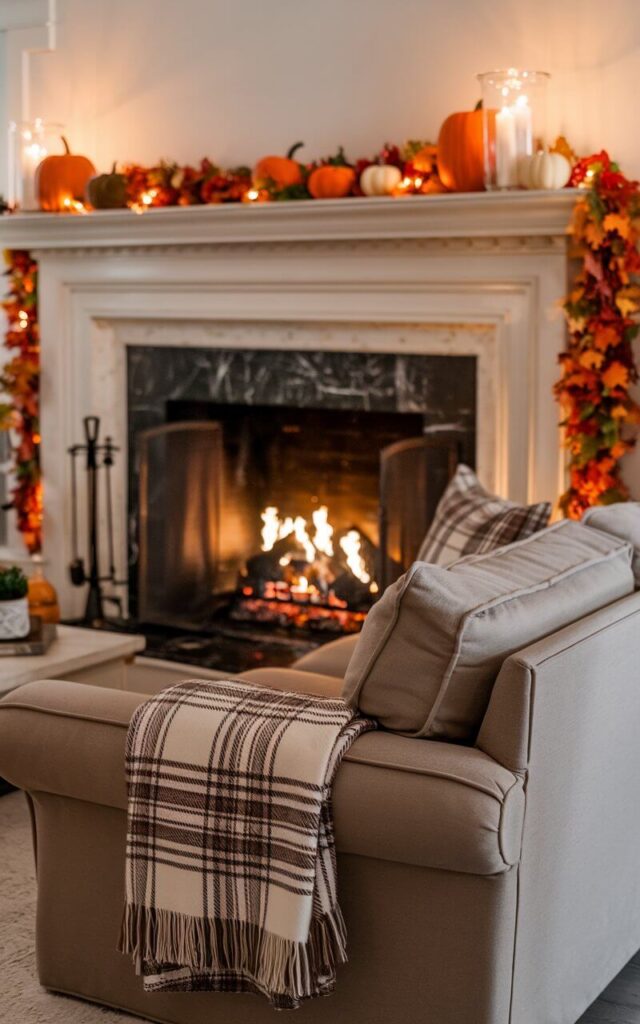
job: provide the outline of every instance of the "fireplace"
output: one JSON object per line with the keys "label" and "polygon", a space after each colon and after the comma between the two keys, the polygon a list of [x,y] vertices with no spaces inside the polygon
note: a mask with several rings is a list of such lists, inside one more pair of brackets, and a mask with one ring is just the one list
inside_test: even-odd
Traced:
{"label": "fireplace", "polygon": [[[383,585],[403,570],[452,469],[452,452],[473,465],[475,456],[476,360],[472,357],[233,349],[154,348],[142,346],[128,348],[130,583],[130,609],[138,621],[175,644],[175,631],[221,636],[241,648],[267,642],[287,649],[279,660],[292,660],[304,649],[341,634],[358,631]],[[410,499],[398,501],[396,471],[401,466]],[[187,661],[191,653],[181,643],[178,656]],[[401,552],[407,530],[415,536]],[[388,515],[380,516],[383,491]]]}
{"label": "fireplace", "polygon": [[[118,210],[91,217],[14,215],[4,224],[4,245],[38,253],[42,376],[41,423],[45,494],[44,554],[48,575],[57,588],[65,618],[81,616],[87,595],[70,583],[68,567],[73,558],[70,466],[67,450],[81,438],[83,417],[96,414],[121,450],[113,468],[113,551],[118,578],[131,577],[132,611],[136,606],[139,563],[138,446],[131,434],[168,423],[167,401],[187,400],[242,404],[379,409],[380,386],[370,378],[353,396],[348,377],[332,392],[325,374],[298,373],[298,353],[337,359],[359,355],[400,357],[392,375],[397,382],[431,360],[468,359],[476,390],[431,366],[431,388],[414,403],[411,388],[386,389],[384,411],[424,413],[425,438],[433,436],[435,427],[461,423],[466,435],[464,459],[474,461],[485,486],[520,503],[556,499],[564,485],[564,456],[558,444],[557,410],[552,393],[558,353],[565,346],[565,324],[556,307],[567,286],[567,225],[575,200],[572,189],[556,193],[492,193],[343,201],[151,210],[142,217]],[[279,380],[252,373],[263,357],[252,353],[279,353]],[[237,665],[222,654],[215,667],[236,672]],[[127,613],[128,586],[114,590]],[[270,643],[262,633],[261,650],[271,660]],[[167,627],[158,625],[159,643],[166,644]],[[215,639],[209,657],[222,645]],[[215,361],[223,349],[225,365]]]}

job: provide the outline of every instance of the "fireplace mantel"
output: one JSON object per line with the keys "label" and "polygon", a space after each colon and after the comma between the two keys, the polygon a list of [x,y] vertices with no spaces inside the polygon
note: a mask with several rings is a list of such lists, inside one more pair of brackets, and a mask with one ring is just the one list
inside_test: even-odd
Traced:
{"label": "fireplace mantel", "polygon": [[393,198],[362,198],[316,201],[312,200],[265,204],[234,204],[151,209],[139,215],[130,210],[98,211],[87,216],[36,213],[5,216],[0,221],[0,239],[4,247],[50,250],[144,246],[154,247],[248,243],[414,239],[534,239],[559,237],[565,234],[577,190],[566,189],[552,192],[465,193]]}
{"label": "fireplace mantel", "polygon": [[0,217],[0,245],[31,250],[38,257],[42,372],[41,423],[45,505],[44,551],[66,615],[81,611],[81,595],[68,584],[67,567],[72,558],[69,447],[81,439],[82,417],[96,413],[121,450],[114,473],[116,564],[123,573],[127,549],[127,353],[132,345],[473,356],[477,366],[477,467],[486,485],[517,501],[556,500],[563,485],[564,470],[552,390],[566,333],[559,302],[567,291],[568,226],[576,192],[556,191],[338,200],[160,209],[137,215],[130,210],[97,212],[88,215],[20,214]]}

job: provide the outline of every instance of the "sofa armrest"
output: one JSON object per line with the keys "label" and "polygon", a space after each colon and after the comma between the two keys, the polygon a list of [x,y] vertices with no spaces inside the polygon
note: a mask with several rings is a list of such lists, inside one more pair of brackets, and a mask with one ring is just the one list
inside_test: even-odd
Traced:
{"label": "sofa armrest", "polygon": [[[616,638],[624,635],[621,654],[630,657],[629,672],[640,657],[640,591],[590,615],[517,653],[506,660],[496,681],[476,742],[477,747],[513,772],[524,772],[528,768],[531,750],[531,733],[535,700],[543,700],[541,679],[550,677],[556,681],[551,685],[572,693],[577,685],[576,673],[592,679],[592,684],[606,693],[607,679],[618,672],[615,645],[621,643]],[[574,695],[579,701],[579,691]]]}
{"label": "sofa armrest", "polygon": [[296,661],[293,666],[296,670],[336,677],[342,681],[346,673],[348,665],[359,639],[359,634],[352,634],[335,640],[321,646],[305,655]]}
{"label": "sofa armrest", "polygon": [[575,1020],[640,946],[640,893],[637,852],[640,847],[640,802],[637,795],[640,772],[640,593],[635,593],[509,658],[495,687],[477,745],[514,771],[526,771],[526,806],[519,871],[518,914],[513,994],[513,1020],[539,1022],[557,1020],[560,1006],[563,1020]]}
{"label": "sofa armrest", "polygon": [[0,700],[0,774],[15,785],[28,791],[44,791],[114,807],[125,807],[127,798],[124,771],[125,743],[129,722],[136,708],[149,698],[145,695],[59,680],[42,680],[21,686]]}
{"label": "sofa armrest", "polygon": [[249,670],[242,674],[237,678],[275,689],[304,693],[336,699],[341,697],[343,686],[343,681],[335,676],[309,670],[305,671],[299,670],[295,667],[287,668],[268,667]]}
{"label": "sofa armrest", "polygon": [[[362,735],[352,746],[338,772],[333,797],[338,852],[467,873],[491,875],[508,870],[519,858],[524,803],[522,781],[478,749],[398,736],[380,731]],[[124,772],[125,744],[129,721],[137,706],[148,698],[142,695],[58,681],[43,681],[18,688],[0,702],[0,775],[27,791],[42,791],[123,810],[128,806]]]}

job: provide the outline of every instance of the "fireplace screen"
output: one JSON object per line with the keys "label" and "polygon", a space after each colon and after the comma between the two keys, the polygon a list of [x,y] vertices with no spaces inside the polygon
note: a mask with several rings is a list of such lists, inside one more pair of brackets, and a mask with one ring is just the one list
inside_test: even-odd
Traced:
{"label": "fireplace screen", "polygon": [[222,462],[221,428],[215,423],[167,424],[144,432],[140,436],[140,469],[139,502],[140,515],[138,597],[139,615],[142,621],[165,624],[179,619],[186,609],[188,619],[203,620],[209,613],[211,596],[217,585],[220,544],[220,481]]}

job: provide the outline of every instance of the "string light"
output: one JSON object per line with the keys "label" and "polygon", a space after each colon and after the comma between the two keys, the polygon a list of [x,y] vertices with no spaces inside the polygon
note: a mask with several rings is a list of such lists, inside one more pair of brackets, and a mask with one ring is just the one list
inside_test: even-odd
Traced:
{"label": "string light", "polygon": [[86,214],[88,212],[83,202],[69,197],[65,197],[63,204],[64,209],[69,212],[74,213]]}
{"label": "string light", "polygon": [[394,191],[394,194],[401,195],[411,191],[419,191],[423,185],[424,179],[422,176],[413,176],[405,175]]}
{"label": "string light", "polygon": [[155,188],[151,188],[142,192],[139,197],[138,201],[130,204],[130,208],[137,214],[141,214],[152,207],[155,199],[159,193],[159,189]]}

